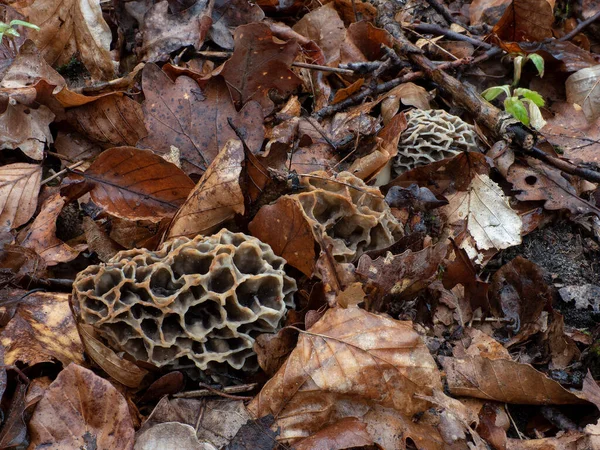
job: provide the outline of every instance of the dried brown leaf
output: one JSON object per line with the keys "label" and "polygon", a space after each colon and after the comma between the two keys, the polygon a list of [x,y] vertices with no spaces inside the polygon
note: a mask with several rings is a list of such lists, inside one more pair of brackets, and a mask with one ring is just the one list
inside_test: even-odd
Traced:
{"label": "dried brown leaf", "polygon": [[187,46],[193,46],[199,51],[212,23],[211,14],[208,0],[197,0],[192,6],[174,14],[169,14],[169,1],[163,0],[153,5],[145,14],[141,31],[143,42],[141,52],[141,59],[150,62],[163,61],[168,59],[170,53]]}
{"label": "dried brown leaf", "polygon": [[332,4],[328,3],[307,13],[294,25],[293,30],[305,37],[315,42],[322,50],[325,56],[325,64],[332,64],[339,60],[340,54],[340,47],[346,36],[346,30],[342,21]]}
{"label": "dried brown leaf", "polygon": [[286,259],[287,263],[301,271],[308,277],[312,276],[314,270],[316,257],[315,250],[315,242],[312,230],[303,213],[301,207],[296,200],[288,197],[282,197],[273,204],[262,207],[249,225],[250,233],[264,242],[268,242],[276,254]]}
{"label": "dried brown leaf", "polygon": [[75,364],[71,364],[62,371],[46,391],[38,404],[29,424],[32,448],[42,445],[47,449],[74,450],[91,447],[129,450],[133,448],[134,438],[133,424],[126,401],[120,393],[106,380],[96,375],[91,371]]}
{"label": "dried brown leaf", "polygon": [[19,149],[29,157],[35,160],[42,160],[44,156],[44,148],[53,141],[49,128],[50,123],[54,120],[55,116],[47,107],[42,105],[37,109],[32,109],[22,104],[8,104],[7,108],[0,116],[0,129],[3,130],[0,134],[0,149]]}
{"label": "dried brown leaf", "polygon": [[199,234],[208,235],[218,230],[226,222],[231,219],[237,214],[243,214],[245,209],[243,192],[240,186],[240,176],[244,159],[244,151],[242,143],[238,140],[232,139],[227,142],[188,197],[173,219],[165,238],[166,239],[178,236],[184,236],[193,237]]}
{"label": "dried brown leaf", "polygon": [[124,249],[124,248],[112,240],[108,235],[104,229],[95,222],[90,217],[86,216],[83,220],[83,225],[89,250],[95,252],[100,260],[103,262],[107,262],[118,252]]}
{"label": "dried brown leaf", "polygon": [[91,192],[92,200],[111,214],[121,218],[132,220],[149,220],[158,222],[163,218],[173,216],[194,186],[193,181],[176,166],[148,150],[143,150],[132,147],[118,147],[104,151],[81,176],[95,184]]}
{"label": "dried brown leaf", "polygon": [[0,334],[0,342],[5,349],[5,363],[11,365],[19,361],[29,366],[44,362],[60,361],[65,367],[72,362],[83,364],[83,347],[77,331],[69,305],[68,294],[36,292],[24,298],[19,304],[13,317]]}
{"label": "dried brown leaf", "polygon": [[72,124],[81,134],[92,140],[108,147],[128,146],[135,146],[138,141],[147,135],[143,119],[143,114],[141,106],[133,100],[127,97],[119,95],[110,95],[82,106],[69,109],[66,114],[68,122]]}
{"label": "dried brown leaf", "polygon": [[112,37],[110,29],[103,17],[99,0],[86,1],[80,0],[36,0],[21,11],[28,17],[28,21],[39,26],[41,30],[37,33],[33,33],[32,38],[48,63],[54,66],[68,64],[72,57],[77,54],[94,79],[110,80],[114,77],[116,65],[111,56],[110,47]]}
{"label": "dried brown leaf", "polygon": [[53,146],[56,152],[65,157],[65,159],[61,159],[61,164],[62,168],[70,165],[76,162],[85,161],[83,165],[78,166],[78,170],[86,170],[94,159],[101,153],[102,149],[99,145],[90,141],[90,140],[76,132],[65,132],[60,129]]}
{"label": "dried brown leaf", "polygon": [[300,79],[289,69],[299,50],[298,44],[293,40],[283,43],[276,42],[268,25],[261,23],[255,23],[238,27],[235,32],[235,43],[233,56],[224,64],[221,74],[225,79],[234,103],[240,108],[251,100],[256,100],[261,106],[265,116],[271,113],[273,109],[273,104],[268,95],[269,91],[273,89],[283,96],[288,95],[301,84]]}
{"label": "dried brown leaf", "polygon": [[16,228],[28,222],[31,218],[36,210],[42,172],[42,167],[34,164],[20,163],[15,163],[0,167],[0,227],[10,229]]}
{"label": "dried brown leaf", "polygon": [[210,443],[200,442],[196,436],[196,431],[192,426],[176,422],[167,422],[152,426],[136,437],[134,450],[152,450],[167,449],[190,450],[217,450],[217,448]]}
{"label": "dried brown leaf", "polygon": [[147,64],[143,71],[142,82],[146,99],[143,104],[144,118],[149,135],[138,144],[160,154],[168,153],[171,146],[177,147],[181,153],[182,168],[188,174],[202,174],[207,168],[228,140],[238,137],[226,121],[231,118],[237,127],[244,130],[244,140],[254,154],[260,150],[264,136],[262,109],[253,101],[239,113],[235,109],[224,81],[220,77],[212,78],[202,86],[188,76],[179,76],[174,82],[155,64]]}
{"label": "dried brown leaf", "polygon": [[[296,440],[310,435],[345,416],[362,417],[374,405],[395,409],[397,413],[409,416],[429,408],[428,402],[416,398],[414,393],[431,394],[433,389],[441,389],[440,375],[428,350],[410,322],[403,322],[372,314],[357,308],[335,308],[327,311],[323,317],[307,331],[301,333],[297,346],[275,376],[269,380],[258,395],[249,405],[250,412],[258,418],[272,413],[276,420],[274,426],[281,427],[281,438],[285,440]],[[341,399],[347,399],[347,411],[361,405],[362,414],[349,414],[341,409]]]}
{"label": "dried brown leaf", "polygon": [[215,0],[212,16],[212,26],[209,31],[209,38],[216,44],[225,49],[234,49],[233,30],[239,26],[254,22],[260,22],[264,17],[264,13],[258,5],[250,3],[245,0]]}
{"label": "dried brown leaf", "polygon": [[494,27],[492,31],[502,40],[515,42],[526,41],[543,41],[544,39],[552,37],[552,25],[554,21],[553,7],[548,0],[513,0],[506,9],[503,15]]}
{"label": "dried brown leaf", "polygon": [[72,247],[65,243],[56,236],[56,220],[61,212],[65,202],[65,198],[60,195],[60,192],[52,195],[42,204],[40,213],[31,225],[30,229],[22,243],[23,246],[32,249],[44,259],[45,263],[49,266],[55,265],[62,262],[67,262],[75,259],[86,246],[82,244]]}
{"label": "dried brown leaf", "polygon": [[359,419],[354,417],[346,417],[337,422],[330,425],[311,436],[302,440],[294,445],[295,450],[339,450],[363,446],[368,446],[373,444],[373,439],[369,433],[366,424]]}
{"label": "dried brown leaf", "polygon": [[573,74],[567,79],[566,84],[567,102],[577,104],[582,108],[588,121],[595,121],[600,115],[600,64],[595,66],[582,69]]}

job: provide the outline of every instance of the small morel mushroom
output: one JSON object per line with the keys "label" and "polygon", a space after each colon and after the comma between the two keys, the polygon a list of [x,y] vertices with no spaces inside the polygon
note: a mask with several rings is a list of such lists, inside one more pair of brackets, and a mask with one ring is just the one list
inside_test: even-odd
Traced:
{"label": "small morel mushroom", "polygon": [[408,126],[402,133],[398,146],[398,153],[393,165],[395,173],[399,175],[418,166],[424,165],[447,158],[451,157],[464,151],[479,151],[475,128],[458,117],[441,110],[420,110],[416,109],[409,111],[406,115]]}
{"label": "small morel mushroom", "polygon": [[228,372],[230,368],[238,370],[251,371],[257,368],[256,357],[252,349],[255,337],[260,333],[277,331],[288,307],[293,306],[293,295],[296,289],[296,281],[284,273],[285,260],[275,255],[270,246],[253,237],[223,229],[217,234],[207,237],[199,236],[194,239],[176,238],[165,243],[156,251],[137,249],[119,252],[108,263],[89,267],[79,273],[74,283],[72,299],[73,310],[80,321],[91,325],[116,349],[127,353],[137,360],[148,362],[158,367],[167,366],[174,369],[194,366],[210,375]]}
{"label": "small morel mushroom", "polygon": [[346,263],[354,261],[366,251],[380,249],[390,246],[404,235],[403,227],[395,218],[378,188],[368,186],[360,179],[348,172],[341,172],[334,178],[329,178],[326,172],[316,172],[309,176],[302,177],[303,192],[291,196],[298,201],[314,233],[319,232],[326,245],[331,245],[332,256],[339,262]]}

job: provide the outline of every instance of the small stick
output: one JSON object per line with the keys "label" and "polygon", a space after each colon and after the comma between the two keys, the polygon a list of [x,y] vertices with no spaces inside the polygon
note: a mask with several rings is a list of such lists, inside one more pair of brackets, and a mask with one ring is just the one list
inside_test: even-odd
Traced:
{"label": "small stick", "polygon": [[231,386],[225,387],[220,390],[214,388],[201,382],[200,384],[204,389],[179,393],[173,395],[174,398],[196,398],[216,395],[237,400],[249,400],[254,397],[250,397],[234,396],[233,394],[251,391],[257,387],[257,383],[248,384],[236,386]]}
{"label": "small stick", "polygon": [[575,28],[570,32],[564,36],[558,39],[558,41],[565,41],[569,40],[575,36],[592,23],[599,19],[600,19],[600,10],[595,15],[578,24],[576,28]]}
{"label": "small stick", "polygon": [[523,150],[527,155],[543,161],[569,174],[580,177],[588,181],[596,183],[600,182],[600,172],[590,169],[579,167],[569,163],[561,159],[549,155],[535,146],[530,150]]}
{"label": "small stick", "polygon": [[436,0],[426,0],[427,3],[437,12],[450,24],[454,23],[457,24],[471,32],[470,27],[456,20],[446,8],[446,7],[441,4]]}
{"label": "small stick", "polygon": [[69,166],[62,170],[47,178],[41,182],[41,185],[45,185],[45,184],[73,169],[83,164],[86,161],[80,161],[76,163]]}

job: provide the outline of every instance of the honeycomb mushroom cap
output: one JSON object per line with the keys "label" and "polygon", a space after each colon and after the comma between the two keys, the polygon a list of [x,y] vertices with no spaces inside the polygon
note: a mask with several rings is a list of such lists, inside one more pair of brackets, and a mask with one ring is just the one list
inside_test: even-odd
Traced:
{"label": "honeycomb mushroom cap", "polygon": [[394,170],[398,175],[419,166],[428,164],[442,159],[451,157],[464,151],[479,151],[475,128],[458,117],[450,114],[443,110],[421,110],[415,109],[407,112],[407,127],[402,134],[398,146],[398,153],[394,162]]}
{"label": "honeycomb mushroom cap", "polygon": [[303,192],[295,195],[301,206],[308,221],[314,230],[318,230],[325,245],[331,245],[332,254],[337,261],[343,263],[351,262],[367,251],[385,248],[391,245],[404,235],[402,225],[396,220],[379,189],[368,186],[360,179],[348,172],[341,172],[334,178],[329,178],[326,172],[316,172],[309,176],[302,177]]}
{"label": "honeycomb mushroom cap", "polygon": [[119,252],[106,264],[90,266],[78,274],[73,286],[72,305],[78,320],[91,325],[116,349],[127,353],[138,360],[147,362],[159,367],[186,368],[195,366],[201,370],[213,373],[234,369],[250,371],[256,369],[256,358],[252,349],[255,337],[262,332],[276,332],[288,307],[293,306],[293,295],[296,289],[296,281],[284,273],[285,260],[275,255],[270,246],[253,237],[223,229],[217,234],[207,237],[199,236],[194,239],[176,238],[163,244],[157,251],[138,249]]}

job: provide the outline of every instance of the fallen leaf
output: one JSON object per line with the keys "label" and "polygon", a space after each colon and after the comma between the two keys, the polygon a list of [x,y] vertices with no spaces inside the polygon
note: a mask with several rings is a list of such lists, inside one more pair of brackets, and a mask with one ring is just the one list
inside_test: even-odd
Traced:
{"label": "fallen leaf", "polygon": [[37,202],[40,186],[42,171],[42,167],[35,164],[17,163],[0,166],[0,227],[5,227],[9,229],[13,229],[25,224],[31,219],[37,207]]}
{"label": "fallen leaf", "polygon": [[192,6],[174,14],[168,13],[169,2],[164,0],[155,4],[146,12],[141,29],[142,39],[141,59],[150,62],[154,62],[167,60],[170,53],[187,46],[193,46],[196,50],[200,49],[212,23],[209,1],[205,0],[199,0],[193,3]]}
{"label": "fallen leaf", "polygon": [[492,31],[502,40],[515,42],[526,41],[543,41],[544,39],[552,37],[552,25],[554,21],[553,6],[546,0],[512,0],[495,26]]}
{"label": "fallen leaf", "polygon": [[363,21],[351,23],[346,34],[346,38],[341,47],[341,62],[346,63],[350,62],[371,61],[380,60],[385,54],[382,46],[393,47],[393,40],[390,34],[385,30],[375,27],[370,21],[362,20]]}
{"label": "fallen leaf", "polygon": [[2,430],[0,433],[0,442],[1,448],[24,448],[27,444],[27,433],[28,429],[27,425],[27,421],[30,415],[26,413],[26,406],[25,398],[27,391],[27,385],[23,383],[19,380],[16,388],[8,411],[8,415],[4,420]]}
{"label": "fallen leaf", "polygon": [[69,109],[66,114],[68,122],[72,124],[80,133],[93,141],[109,147],[128,146],[135,146],[138,141],[147,135],[144,123],[142,108],[138,103],[128,97],[117,95],[110,95],[82,106]]}
{"label": "fallen leaf", "polygon": [[265,15],[262,9],[256,4],[249,3],[247,0],[216,0],[214,4],[212,16],[212,26],[209,31],[209,38],[220,47],[230,50],[234,48],[233,30],[239,26],[254,22],[261,22]]}
{"label": "fallen leaf", "polygon": [[407,189],[400,186],[393,186],[387,193],[385,199],[388,204],[392,207],[399,208],[409,208],[415,211],[428,211],[448,204],[448,201],[444,198],[439,200],[427,187],[420,187],[416,184],[412,184]]}
{"label": "fallen leaf", "polygon": [[[249,405],[249,410],[256,418],[272,414],[275,419],[274,427],[281,427],[281,439],[295,441],[313,434],[328,425],[346,416],[360,417],[371,408],[367,405],[377,405],[389,408],[409,417],[429,408],[428,402],[416,398],[414,393],[431,394],[433,389],[441,389],[440,375],[434,361],[422,340],[413,329],[411,323],[398,321],[369,313],[357,308],[334,308],[327,311],[323,317],[307,331],[300,334],[298,344],[276,375],[268,381],[261,391]],[[362,409],[362,414],[352,414],[350,410]],[[343,407],[341,399],[347,399]],[[412,437],[408,434],[402,438]]]}
{"label": "fallen leaf", "polygon": [[575,404],[582,403],[581,399],[541,372],[535,370],[532,366],[515,362],[505,359],[498,359],[494,360],[479,356],[472,356],[463,358],[439,357],[440,361],[446,373],[449,391],[453,395],[479,398],[502,402],[520,404],[544,405],[557,404]]}
{"label": "fallen leaf", "polygon": [[194,237],[199,234],[209,235],[221,228],[225,223],[237,214],[243,214],[245,209],[243,192],[240,186],[240,176],[244,159],[244,150],[242,144],[239,140],[232,139],[228,141],[204,174],[202,178],[190,193],[188,197],[174,217],[165,239],[180,236]]}
{"label": "fallen leaf", "polygon": [[312,276],[314,270],[316,257],[315,250],[315,242],[312,230],[304,215],[300,205],[294,199],[287,197],[282,197],[273,204],[262,207],[248,226],[250,233],[264,242],[268,242],[275,254],[282,257],[292,266],[298,269],[308,277]]}
{"label": "fallen leaf", "polygon": [[168,422],[159,424],[153,426],[138,435],[135,442],[134,450],[156,450],[167,449],[190,450],[218,450],[213,445],[205,442],[200,442],[196,436],[195,430],[192,426],[176,422]]}
{"label": "fallen leaf", "polygon": [[322,50],[326,59],[324,64],[332,64],[338,61],[340,56],[340,47],[346,36],[346,31],[343,23],[332,4],[328,3],[307,13],[294,25],[293,30],[311,40],[315,42]]}
{"label": "fallen leaf", "polygon": [[83,220],[83,227],[85,231],[86,239],[88,246],[88,250],[96,253],[102,262],[108,262],[115,254],[124,249],[124,248],[112,240],[108,235],[105,230],[96,223],[90,217],[86,216]]}
{"label": "fallen leaf", "polygon": [[233,55],[224,65],[221,74],[225,79],[234,103],[240,108],[251,100],[256,100],[261,106],[265,116],[271,113],[274,106],[268,95],[269,91],[273,89],[283,96],[288,95],[301,84],[300,79],[289,69],[299,50],[298,44],[293,40],[283,43],[276,43],[268,25],[261,23],[240,26],[236,29],[234,37],[235,43]]}
{"label": "fallen leaf", "polygon": [[566,88],[567,100],[570,103],[578,104],[582,109],[588,121],[595,121],[600,115],[600,65],[596,65],[592,67],[582,69],[569,76],[565,84]]}
{"label": "fallen leaf", "polygon": [[149,135],[137,144],[161,154],[167,153],[172,145],[180,150],[183,170],[188,174],[202,174],[207,168],[228,140],[238,138],[226,120],[231,117],[237,127],[245,131],[244,140],[254,154],[260,150],[264,137],[263,118],[258,104],[251,102],[239,114],[235,109],[224,81],[220,77],[212,78],[202,87],[194,80],[186,76],[179,76],[174,82],[155,64],[147,64],[142,73],[142,83],[146,99],[142,105],[144,113],[144,119]]}
{"label": "fallen leaf", "polygon": [[111,56],[110,47],[112,38],[110,29],[103,17],[99,0],[84,1],[80,0],[36,0],[20,11],[27,17],[29,22],[40,26],[41,30],[32,34],[32,38],[47,62],[53,66],[68,64],[72,57],[77,54],[94,79],[110,80],[114,77],[116,65]]}
{"label": "fallen leaf", "polygon": [[38,404],[29,424],[31,438],[30,447],[35,448],[42,445],[47,449],[76,450],[83,448],[94,448],[133,449],[134,433],[132,420],[125,399],[108,381],[96,375],[91,371],[72,363],[61,372],[45,392]]}
{"label": "fallen leaf", "polygon": [[166,217],[170,217],[176,213],[178,209],[194,186],[193,181],[176,166],[148,150],[143,150],[132,147],[116,147],[103,152],[81,176],[94,184],[91,194],[92,200],[99,206],[111,214],[129,220],[149,220],[157,222]]}
{"label": "fallen leaf", "polygon": [[297,333],[294,329],[283,328],[275,334],[269,333],[260,334],[256,339],[253,348],[257,355],[258,363],[260,367],[267,375],[272,376],[276,373],[283,364],[286,358],[296,345],[297,339]]}
{"label": "fallen leaf", "polygon": [[600,208],[596,207],[579,196],[575,188],[562,175],[561,171],[533,158],[526,158],[527,166],[517,163],[511,166],[507,175],[507,180],[512,184],[514,189],[521,192],[514,197],[522,201],[544,201],[544,209],[549,210],[567,209],[574,214],[586,214],[593,213],[600,216]]}
{"label": "fallen leaf", "polygon": [[55,193],[48,198],[41,206],[41,211],[32,224],[30,229],[22,243],[23,246],[33,249],[36,253],[42,257],[48,266],[52,266],[62,262],[67,262],[75,259],[86,246],[85,244],[81,244],[74,247],[69,246],[56,236],[56,220],[61,212],[65,204],[65,198],[60,195],[60,193]]}
{"label": "fallen leaf", "polygon": [[369,446],[373,444],[373,439],[369,433],[366,424],[359,419],[354,417],[346,417],[321,430],[309,437],[302,440],[294,445],[295,450],[339,450],[364,446]]}
{"label": "fallen leaf", "polygon": [[494,25],[499,21],[507,7],[511,2],[511,0],[474,0],[469,7],[470,22],[472,26],[475,26],[483,24]]}
{"label": "fallen leaf", "polygon": [[5,364],[12,365],[19,361],[29,366],[44,362],[60,361],[65,366],[72,362],[83,364],[83,347],[76,329],[72,314],[69,305],[68,294],[36,292],[29,295],[20,301],[13,317],[0,334],[0,342],[5,349]]}
{"label": "fallen leaf", "polygon": [[158,401],[166,395],[172,395],[177,393],[184,389],[185,383],[183,372],[179,371],[172,371],[162,376],[148,387],[138,402],[142,403],[154,401]]}
{"label": "fallen leaf", "polygon": [[19,149],[29,157],[35,160],[42,160],[44,156],[44,150],[47,145],[51,144],[53,140],[50,132],[49,125],[53,122],[55,115],[46,106],[42,105],[37,109],[33,109],[21,104],[8,104],[7,108],[0,116],[0,149]]}
{"label": "fallen leaf", "polygon": [[65,132],[60,129],[53,145],[56,152],[66,158],[61,160],[61,164],[62,168],[68,166],[74,162],[79,162],[84,161],[84,164],[77,166],[79,170],[84,171],[90,166],[92,161],[101,153],[102,149],[99,145],[90,141],[90,140],[76,132]]}

